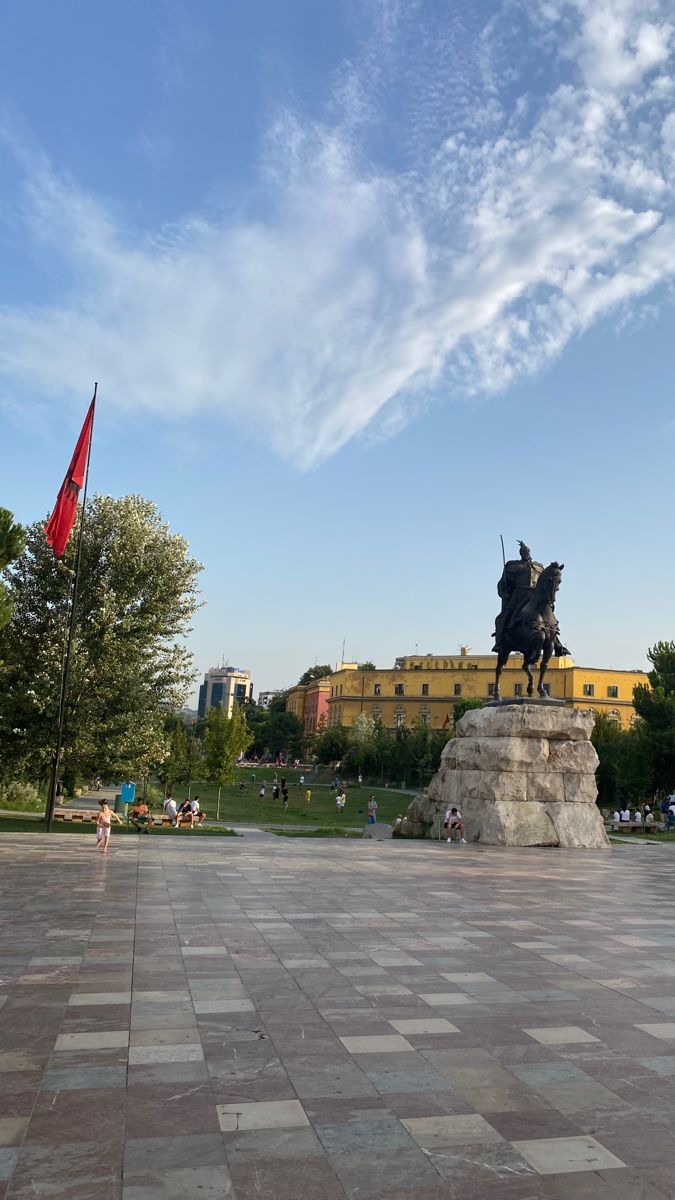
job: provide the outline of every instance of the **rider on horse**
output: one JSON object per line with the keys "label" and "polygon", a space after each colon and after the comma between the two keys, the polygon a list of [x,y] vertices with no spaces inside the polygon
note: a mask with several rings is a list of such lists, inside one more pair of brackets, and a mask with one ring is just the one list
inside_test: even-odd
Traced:
{"label": "rider on horse", "polygon": [[498,593],[502,600],[502,609],[496,620],[493,651],[498,652],[501,639],[508,629],[516,620],[522,608],[532,598],[532,593],[543,570],[543,564],[532,560],[530,549],[523,541],[519,541],[520,558],[505,563],[502,575],[497,586]]}

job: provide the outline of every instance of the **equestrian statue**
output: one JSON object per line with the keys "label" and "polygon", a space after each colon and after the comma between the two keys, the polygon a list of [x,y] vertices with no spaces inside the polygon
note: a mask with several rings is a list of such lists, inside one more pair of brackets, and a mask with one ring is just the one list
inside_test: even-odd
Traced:
{"label": "equestrian statue", "polygon": [[565,656],[570,653],[560,642],[558,621],[555,616],[555,600],[565,565],[553,561],[546,567],[532,559],[530,548],[520,541],[520,559],[506,561],[497,589],[502,601],[502,609],[496,619],[494,652],[498,655],[495,678],[494,699],[501,700],[500,679],[504,667],[512,651],[523,654],[523,669],[528,678],[527,695],[532,696],[534,692],[533,668],[540,661],[537,689],[538,697],[547,698],[543,682],[551,656]]}

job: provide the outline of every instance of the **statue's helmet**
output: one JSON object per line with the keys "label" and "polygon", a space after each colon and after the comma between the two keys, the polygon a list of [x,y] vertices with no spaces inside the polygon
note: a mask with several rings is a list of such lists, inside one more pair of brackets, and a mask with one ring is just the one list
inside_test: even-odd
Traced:
{"label": "statue's helmet", "polygon": [[531,558],[531,552],[529,547],[521,540],[519,540],[519,545],[521,558],[525,560]]}

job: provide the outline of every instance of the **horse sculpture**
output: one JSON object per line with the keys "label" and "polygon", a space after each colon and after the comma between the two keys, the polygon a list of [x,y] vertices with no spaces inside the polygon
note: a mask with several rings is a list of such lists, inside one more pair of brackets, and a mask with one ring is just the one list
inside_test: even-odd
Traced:
{"label": "horse sculpture", "polygon": [[550,658],[554,655],[565,655],[570,652],[560,643],[558,623],[554,611],[556,594],[560,585],[564,565],[553,561],[541,573],[532,591],[531,596],[514,615],[500,635],[496,647],[498,655],[495,680],[494,699],[500,699],[500,677],[511,652],[523,653],[523,668],[528,678],[527,695],[532,696],[534,692],[534,679],[532,669],[541,658],[537,689],[538,695],[543,698],[547,696],[543,682]]}

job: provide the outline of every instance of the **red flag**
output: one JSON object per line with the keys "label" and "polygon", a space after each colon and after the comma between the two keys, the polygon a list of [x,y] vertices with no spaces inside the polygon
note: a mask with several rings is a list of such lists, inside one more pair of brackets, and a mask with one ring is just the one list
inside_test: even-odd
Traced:
{"label": "red flag", "polygon": [[46,528],[46,541],[53,549],[56,557],[61,557],[65,551],[75,520],[79,494],[85,479],[95,408],[95,395],[91,403],[75,448],[69,468],[58,494],[56,504]]}

